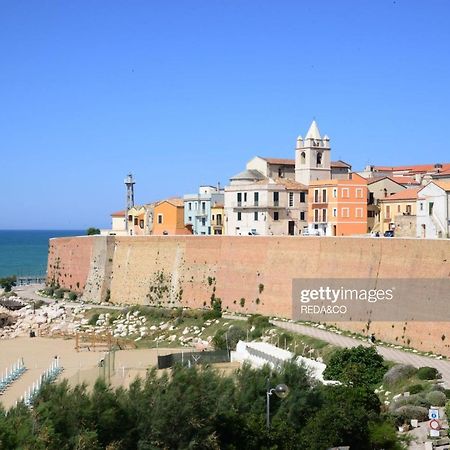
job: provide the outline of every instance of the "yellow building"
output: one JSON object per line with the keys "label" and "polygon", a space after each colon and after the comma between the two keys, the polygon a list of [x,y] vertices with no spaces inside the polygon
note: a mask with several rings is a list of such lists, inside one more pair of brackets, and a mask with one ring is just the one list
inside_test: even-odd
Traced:
{"label": "yellow building", "polygon": [[149,234],[146,232],[147,224],[147,219],[148,215],[145,206],[135,206],[128,211],[127,219],[128,223],[128,235],[140,235]]}
{"label": "yellow building", "polygon": [[418,196],[418,188],[409,188],[385,198],[379,199],[380,209],[380,232],[383,233],[389,230],[394,230],[396,236],[415,236],[416,222],[416,204]]}
{"label": "yellow building", "polygon": [[215,204],[211,206],[211,234],[216,235],[225,235],[224,223],[225,225],[224,214],[224,204]]}

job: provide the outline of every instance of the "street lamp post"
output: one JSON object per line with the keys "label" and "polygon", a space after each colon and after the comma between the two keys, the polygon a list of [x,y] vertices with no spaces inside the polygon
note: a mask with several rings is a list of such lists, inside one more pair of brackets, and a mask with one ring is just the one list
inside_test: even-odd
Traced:
{"label": "street lamp post", "polygon": [[283,384],[279,384],[274,388],[270,388],[270,382],[268,377],[267,381],[266,402],[266,423],[267,429],[270,429],[270,398],[273,393],[274,393],[280,398],[284,398],[288,395],[289,389],[287,385]]}

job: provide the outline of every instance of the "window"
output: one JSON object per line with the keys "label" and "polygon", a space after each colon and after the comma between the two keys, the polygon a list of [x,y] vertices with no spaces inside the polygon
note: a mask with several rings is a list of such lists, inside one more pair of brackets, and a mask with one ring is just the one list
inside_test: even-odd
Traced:
{"label": "window", "polygon": [[163,224],[163,216],[162,214],[158,214],[157,219],[158,224]]}
{"label": "window", "polygon": [[289,207],[293,207],[294,205],[294,194],[293,192],[289,192]]}
{"label": "window", "polygon": [[424,207],[423,209],[424,205],[423,202],[420,202],[420,210],[423,211]]}
{"label": "window", "polygon": [[279,212],[274,212],[274,221],[278,221],[279,219]]}
{"label": "window", "polygon": [[400,213],[401,211],[401,207],[399,204],[397,207],[397,212]]}
{"label": "window", "polygon": [[342,217],[347,218],[349,217],[349,208],[342,208]]}
{"label": "window", "polygon": [[279,206],[279,192],[273,192],[273,198],[274,206]]}
{"label": "window", "polygon": [[190,215],[188,218],[188,222],[192,222],[192,218]]}
{"label": "window", "polygon": [[244,196],[244,202],[247,202],[247,194],[245,191]]}
{"label": "window", "polygon": [[327,202],[327,191],[328,190],[324,189],[322,191],[322,202],[325,203]]}
{"label": "window", "polygon": [[142,230],[144,227],[144,220],[140,220],[139,222],[139,226]]}
{"label": "window", "polygon": [[432,215],[433,213],[434,202],[429,202],[428,208],[429,212],[429,215]]}
{"label": "window", "polygon": [[302,211],[300,213],[300,219],[301,221],[305,221],[305,213],[306,212]]}
{"label": "window", "polygon": [[132,221],[133,219],[132,215],[128,215],[128,221]]}
{"label": "window", "polygon": [[327,222],[327,209],[322,209],[322,222]]}
{"label": "window", "polygon": [[333,198],[337,198],[337,188],[333,188]]}
{"label": "window", "polygon": [[258,221],[258,213],[256,210],[254,213],[254,220],[257,221]]}
{"label": "window", "polygon": [[217,226],[221,226],[222,224],[222,216],[221,214],[217,214]]}
{"label": "window", "polygon": [[241,221],[241,212],[238,212],[237,215],[237,221]]}
{"label": "window", "polygon": [[363,198],[363,190],[360,188],[356,188],[356,198]]}
{"label": "window", "polygon": [[342,188],[342,197],[345,198],[349,198],[350,194],[349,196],[349,188]]}
{"label": "window", "polygon": [[206,218],[203,217],[201,220],[201,222],[202,226],[206,226]]}
{"label": "window", "polygon": [[300,203],[305,203],[306,201],[306,193],[304,192],[300,192]]}
{"label": "window", "polygon": [[315,203],[319,202],[319,189],[315,189],[314,192],[314,202],[317,202]]}
{"label": "window", "polygon": [[319,211],[318,209],[314,209],[314,222],[319,222]]}
{"label": "window", "polygon": [[259,202],[259,192],[255,192],[254,195],[254,206],[258,206]]}
{"label": "window", "polygon": [[363,216],[363,209],[361,208],[356,208],[356,218],[362,218]]}
{"label": "window", "polygon": [[332,213],[333,217],[337,217],[337,208],[333,208]]}
{"label": "window", "polygon": [[318,152],[316,158],[316,164],[317,166],[321,166],[322,164],[322,153],[320,152]]}
{"label": "window", "polygon": [[371,192],[369,194],[369,199],[368,204],[372,205],[373,203],[374,205],[374,194],[375,193]]}
{"label": "window", "polygon": [[410,205],[406,205],[406,213],[407,215],[411,215],[412,210],[412,206]]}
{"label": "window", "polygon": [[202,207],[202,212],[204,213],[206,209],[206,203],[204,202],[203,201],[201,205]]}
{"label": "window", "polygon": [[188,210],[192,210],[192,204],[190,201],[188,204]]}
{"label": "window", "polygon": [[136,216],[134,219],[134,225],[138,225],[138,219]]}
{"label": "window", "polygon": [[372,218],[375,217],[375,211],[370,211],[369,209],[368,213],[368,217]]}
{"label": "window", "polygon": [[300,162],[303,166],[306,162],[306,156],[305,152],[302,152],[301,155],[300,160]]}
{"label": "window", "polygon": [[390,219],[390,207],[388,204],[386,207],[386,218],[389,219]]}
{"label": "window", "polygon": [[238,192],[237,195],[237,206],[240,207],[242,203],[242,193]]}
{"label": "window", "polygon": [[215,220],[215,216],[213,213],[212,218],[213,222]]}

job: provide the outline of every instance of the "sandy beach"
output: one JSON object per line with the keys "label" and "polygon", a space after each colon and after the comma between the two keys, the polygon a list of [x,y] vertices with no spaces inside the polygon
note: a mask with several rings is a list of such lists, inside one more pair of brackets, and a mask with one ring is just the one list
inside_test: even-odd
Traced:
{"label": "sandy beach", "polygon": [[[105,369],[99,368],[99,361],[105,357],[105,351],[75,351],[75,339],[47,338],[40,337],[34,338],[20,337],[15,339],[5,340],[0,340],[0,370],[3,375],[6,368],[11,366],[18,358],[23,357],[27,371],[6,390],[0,397],[0,402],[7,409],[13,405],[50,365],[55,356],[60,357],[60,363],[64,370],[57,380],[68,379],[71,385],[75,385],[84,382],[91,386]],[[111,386],[127,386],[138,376],[145,377],[147,369],[155,366],[157,362],[157,356],[184,351],[188,351],[190,349],[160,348],[158,349],[143,349],[121,350],[115,352],[115,374],[111,374]]]}

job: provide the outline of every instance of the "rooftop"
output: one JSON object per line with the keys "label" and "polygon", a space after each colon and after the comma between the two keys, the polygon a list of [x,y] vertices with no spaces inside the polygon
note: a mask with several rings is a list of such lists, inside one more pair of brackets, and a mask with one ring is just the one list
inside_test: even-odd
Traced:
{"label": "rooftop", "polygon": [[419,189],[417,188],[409,188],[402,191],[384,198],[381,198],[380,201],[390,201],[409,200],[416,200],[418,197],[418,193]]}

